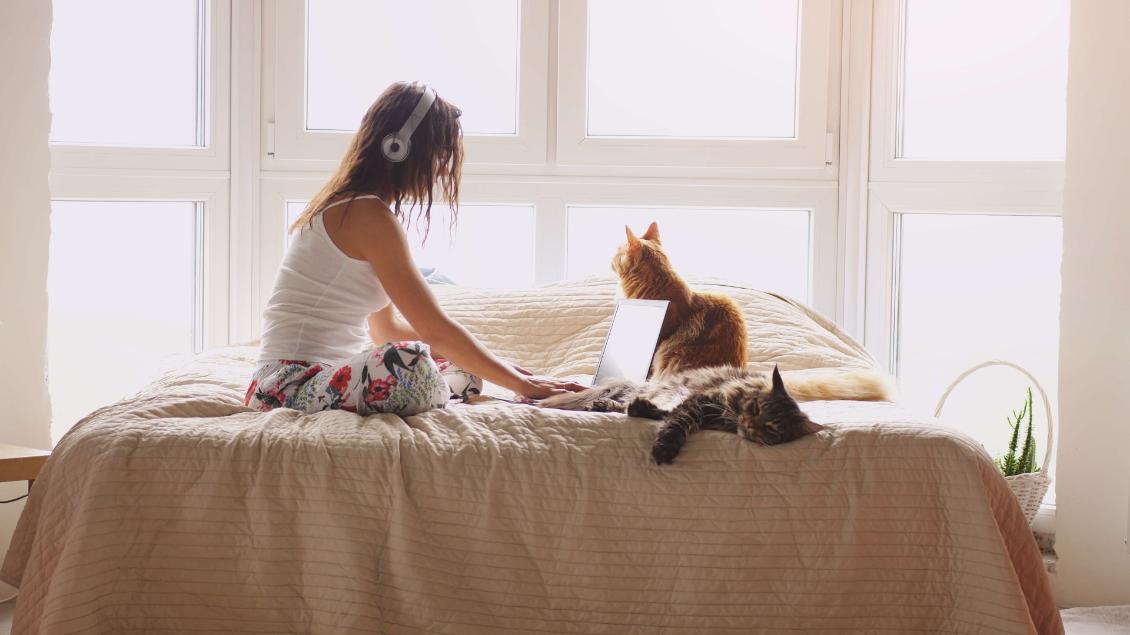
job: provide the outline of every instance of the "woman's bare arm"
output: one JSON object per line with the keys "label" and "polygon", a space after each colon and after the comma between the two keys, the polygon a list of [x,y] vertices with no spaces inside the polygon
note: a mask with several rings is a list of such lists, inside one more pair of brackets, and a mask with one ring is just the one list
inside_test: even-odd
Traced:
{"label": "woman's bare arm", "polygon": [[[370,338],[374,344],[379,345],[397,341],[420,341],[421,337],[409,324],[397,316],[394,306],[391,302],[386,308],[373,313],[368,316]],[[503,360],[518,372],[523,375],[533,375],[530,371],[507,360]],[[433,349],[433,355],[444,357],[443,351]]]}
{"label": "woman's bare arm", "polygon": [[406,235],[396,218],[378,203],[369,198],[352,202],[353,213],[339,215],[340,222],[326,223],[332,238],[350,255],[357,254],[369,262],[391,300],[404,317],[418,338],[465,370],[486,380],[530,398],[540,398],[566,391],[584,389],[578,384],[547,378],[525,376],[510,364],[496,357],[461,326],[446,315],[412,260]]}
{"label": "woman's bare arm", "polygon": [[398,341],[414,341],[421,340],[420,336],[410,325],[396,316],[394,306],[390,304],[384,308],[368,316],[368,321],[370,337],[374,343],[378,345]]}

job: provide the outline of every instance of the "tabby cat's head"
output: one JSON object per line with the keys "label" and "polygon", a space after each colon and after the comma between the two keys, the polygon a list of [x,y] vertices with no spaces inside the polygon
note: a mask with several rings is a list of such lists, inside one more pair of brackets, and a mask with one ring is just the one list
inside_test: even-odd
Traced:
{"label": "tabby cat's head", "polygon": [[625,226],[627,241],[619,247],[612,261],[612,268],[622,279],[631,275],[647,274],[652,271],[665,271],[670,270],[670,263],[661,245],[657,223],[652,222],[645,233],[637,238],[629,226]]}
{"label": "tabby cat's head", "polygon": [[789,442],[824,428],[813,422],[802,412],[797,403],[787,392],[778,369],[774,367],[771,380],[771,387],[768,391],[762,390],[740,397],[734,407],[737,418],[737,433],[747,440],[764,445],[774,445]]}

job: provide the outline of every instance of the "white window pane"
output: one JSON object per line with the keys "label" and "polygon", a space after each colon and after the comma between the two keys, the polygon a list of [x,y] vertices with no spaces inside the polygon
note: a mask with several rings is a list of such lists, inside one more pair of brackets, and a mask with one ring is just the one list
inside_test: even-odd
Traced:
{"label": "white window pane", "polygon": [[49,85],[52,115],[51,142],[121,146],[203,146],[202,63],[201,28],[204,4],[197,0],[97,0],[54,0]]}
{"label": "white window pane", "polygon": [[290,229],[300,216],[305,209],[309,201],[301,200],[288,200],[285,204],[286,223],[285,228],[285,235],[286,245],[289,245],[294,235]]}
{"label": "white window pane", "polygon": [[534,234],[535,222],[534,205],[522,205],[466,203],[460,205],[457,225],[453,231],[449,230],[450,217],[445,207],[434,206],[430,233],[421,247],[422,234],[414,227],[407,230],[413,249],[413,256],[420,267],[433,268],[457,284],[478,287],[511,288],[532,287],[535,280]]}
{"label": "white window pane", "polygon": [[1065,148],[1067,55],[1069,0],[945,0],[909,0],[906,5],[904,67],[901,116],[902,141],[899,156],[918,159],[959,160],[1062,160]]}
{"label": "white window pane", "polygon": [[312,130],[356,130],[366,110],[388,85],[397,81],[422,81],[432,86],[440,95],[458,106],[463,111],[462,124],[466,134],[516,134],[519,15],[519,0],[494,0],[419,2],[388,0],[309,0],[307,22],[307,103],[306,128]]}
{"label": "white window pane", "polygon": [[636,136],[718,138],[791,138],[795,136],[798,47],[799,4],[798,0],[702,0],[691,5],[682,0],[603,0],[588,3],[588,134],[594,136]]}
{"label": "white window pane", "polygon": [[809,210],[783,210],[718,208],[596,207],[571,205],[568,209],[567,274],[569,278],[615,275],[611,268],[611,261],[618,247],[626,241],[624,227],[629,225],[638,236],[654,221],[658,223],[663,247],[676,270],[684,276],[709,276],[781,293],[804,301],[808,296],[810,249]]}
{"label": "white window pane", "polygon": [[54,434],[56,438],[86,414],[136,391],[151,379],[165,356],[193,352],[196,320],[197,260],[199,255],[197,237],[198,203],[184,202],[53,201],[52,208],[49,274],[48,358]]}
{"label": "white window pane", "polygon": [[[1034,374],[1055,404],[1058,357],[1058,329],[1062,232],[1060,217],[935,214],[899,214],[897,361],[901,400],[929,414],[946,387],[961,372],[981,362],[996,359],[1015,362]],[[981,370],[964,381],[947,402],[942,420],[981,441],[995,458],[1008,447],[1007,415],[1022,405],[1030,381],[1012,369]],[[1046,433],[1046,416],[1036,392],[1034,421],[1037,425],[1038,457],[1043,458]]]}
{"label": "white window pane", "polygon": [[[450,227],[450,210],[441,204],[433,205],[431,226],[426,241],[422,229],[414,223],[406,232],[416,265],[424,270],[434,270],[429,276],[440,275],[459,285],[488,288],[521,288],[535,286],[534,230],[535,224],[535,208],[531,205],[464,203],[459,208],[458,221],[453,231]],[[286,201],[287,228],[297,219],[306,206],[306,201]],[[287,244],[293,237],[288,233]]]}

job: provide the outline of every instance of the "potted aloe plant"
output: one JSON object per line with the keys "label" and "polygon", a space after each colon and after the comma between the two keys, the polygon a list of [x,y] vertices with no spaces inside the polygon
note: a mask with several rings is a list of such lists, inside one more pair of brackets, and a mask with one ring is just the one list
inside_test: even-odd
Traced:
{"label": "potted aloe plant", "polygon": [[1027,377],[1041,397],[1047,421],[1047,440],[1042,462],[1037,463],[1036,456],[1037,445],[1034,434],[1033,387],[1028,387],[1025,401],[1021,409],[1013,412],[1007,419],[1011,431],[1007,453],[995,460],[996,467],[1001,471],[1010,489],[1017,499],[1028,521],[1033,520],[1051,483],[1045,468],[1051,457],[1054,435],[1053,414],[1048,396],[1034,376],[1024,368],[1012,362],[1001,360],[990,360],[969,368],[958,376],[944,391],[934,411],[934,416],[939,417],[949,396],[956,386],[973,373],[987,367],[1000,366],[1012,368]]}
{"label": "potted aloe plant", "polygon": [[[1032,388],[1028,387],[1026,400],[1021,409],[1012,413],[1008,418],[1008,423],[1011,429],[1011,436],[1006,454],[996,460],[997,465],[1005,477],[1023,474],[1039,472],[1041,467],[1035,463],[1036,443],[1033,432],[1033,401]],[[1023,442],[1020,442],[1021,427],[1024,427]]]}

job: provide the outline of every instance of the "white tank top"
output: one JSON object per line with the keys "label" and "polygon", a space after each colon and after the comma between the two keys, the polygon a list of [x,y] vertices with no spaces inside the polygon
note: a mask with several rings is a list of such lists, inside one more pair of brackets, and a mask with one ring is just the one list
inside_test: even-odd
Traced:
{"label": "white tank top", "polygon": [[[362,351],[370,341],[367,328],[367,315],[388,306],[389,298],[368,261],[350,258],[334,244],[325,229],[325,211],[350,199],[346,199],[324,207],[311,224],[301,228],[287,249],[263,317],[260,363],[284,359],[333,364]],[[380,199],[372,194],[355,197]]]}

